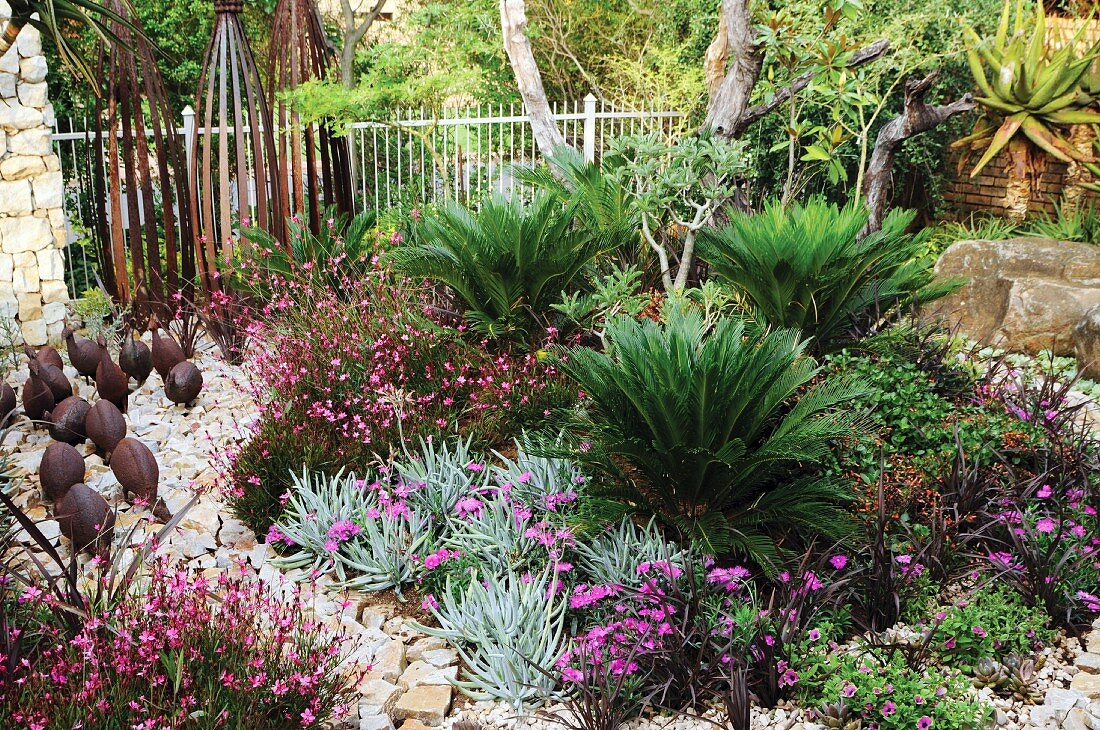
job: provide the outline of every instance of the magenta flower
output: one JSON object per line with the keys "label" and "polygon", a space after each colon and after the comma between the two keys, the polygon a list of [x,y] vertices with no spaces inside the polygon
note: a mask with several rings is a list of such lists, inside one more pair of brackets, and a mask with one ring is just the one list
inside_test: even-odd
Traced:
{"label": "magenta flower", "polygon": [[841,554],[831,556],[830,561],[835,570],[842,570],[846,567],[848,560],[847,556]]}
{"label": "magenta flower", "polygon": [[884,717],[889,717],[896,713],[896,704],[892,701],[888,700],[884,704],[881,712]]}
{"label": "magenta flower", "polygon": [[932,726],[932,720],[929,716],[925,715],[918,719],[917,726],[918,730],[929,730]]}
{"label": "magenta flower", "polygon": [[1044,517],[1036,521],[1035,527],[1037,531],[1046,534],[1053,532],[1055,528],[1055,523],[1053,519],[1048,517]]}

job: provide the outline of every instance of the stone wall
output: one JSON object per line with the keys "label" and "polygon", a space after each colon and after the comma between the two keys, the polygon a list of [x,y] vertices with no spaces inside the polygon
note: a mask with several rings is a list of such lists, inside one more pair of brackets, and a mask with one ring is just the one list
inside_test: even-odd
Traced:
{"label": "stone wall", "polygon": [[[63,251],[68,235],[63,209],[64,183],[58,158],[53,152],[51,134],[54,117],[47,93],[47,64],[42,54],[40,33],[27,26],[22,31],[15,46],[0,59],[0,322],[0,346],[8,344],[8,338],[37,346],[59,339],[69,297],[64,277],[65,271]],[[10,13],[6,0],[0,0],[0,20]]]}

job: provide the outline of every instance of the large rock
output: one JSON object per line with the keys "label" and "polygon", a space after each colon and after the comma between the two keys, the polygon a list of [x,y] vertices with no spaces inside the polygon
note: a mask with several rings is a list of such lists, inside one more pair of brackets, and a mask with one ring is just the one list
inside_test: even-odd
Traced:
{"label": "large rock", "polygon": [[986,345],[1032,354],[1051,348],[1058,355],[1073,355],[1073,329],[1089,309],[1100,304],[1100,248],[1087,244],[1036,238],[1018,238],[1002,241],[973,240],[957,242],[946,250],[936,265],[937,274],[947,277],[964,276],[969,282],[955,293],[936,304],[935,309],[965,334]]}
{"label": "large rock", "polygon": [[1075,356],[1084,376],[1095,380],[1100,379],[1100,306],[1096,306],[1089,309],[1074,328],[1073,333]]}

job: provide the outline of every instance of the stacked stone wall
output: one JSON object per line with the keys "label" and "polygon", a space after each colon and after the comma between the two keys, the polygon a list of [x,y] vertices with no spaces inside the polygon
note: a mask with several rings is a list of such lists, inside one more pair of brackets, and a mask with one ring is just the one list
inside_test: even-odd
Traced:
{"label": "stacked stone wall", "polygon": [[[69,239],[63,210],[65,186],[58,158],[54,152],[51,139],[54,117],[47,93],[47,63],[42,53],[41,38],[37,30],[26,26],[21,32],[16,43],[0,60],[0,318],[5,322],[0,337],[37,346],[59,339],[69,299],[65,278],[64,249]],[[4,0],[0,0],[0,20],[8,17],[10,9]]]}

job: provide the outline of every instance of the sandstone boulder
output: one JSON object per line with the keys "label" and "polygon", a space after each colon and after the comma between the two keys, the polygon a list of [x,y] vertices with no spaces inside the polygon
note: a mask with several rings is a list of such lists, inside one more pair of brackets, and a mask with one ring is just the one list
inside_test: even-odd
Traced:
{"label": "sandstone boulder", "polygon": [[1094,380],[1100,379],[1100,306],[1096,306],[1089,309],[1074,328],[1073,333],[1075,356],[1084,376]]}
{"label": "sandstone boulder", "polygon": [[957,242],[947,249],[936,264],[936,272],[943,277],[964,277],[969,281],[955,293],[935,304],[934,309],[964,334],[983,344],[1033,354],[1051,348],[1057,355],[1072,355],[1074,350],[1074,328],[1091,308],[1100,305],[1100,247],[1087,244],[1036,238],[1017,238],[1003,241],[974,240]]}

